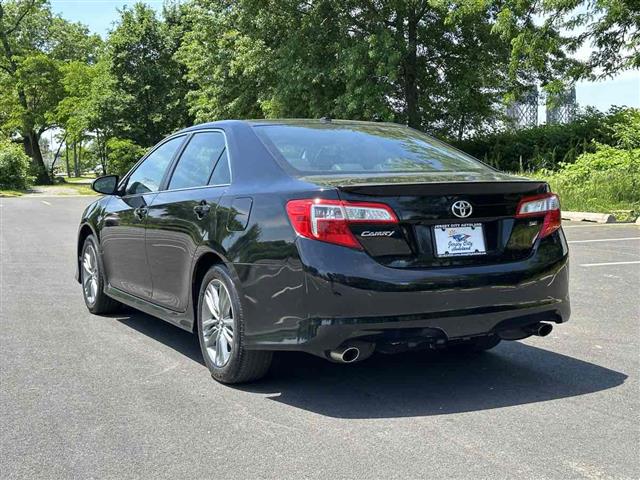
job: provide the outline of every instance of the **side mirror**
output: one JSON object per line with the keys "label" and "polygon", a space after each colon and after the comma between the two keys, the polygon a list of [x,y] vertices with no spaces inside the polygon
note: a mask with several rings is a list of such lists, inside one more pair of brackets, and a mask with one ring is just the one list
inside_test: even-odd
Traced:
{"label": "side mirror", "polygon": [[107,175],[98,178],[94,180],[91,186],[93,190],[99,193],[107,195],[113,195],[117,193],[118,182],[119,178],[117,175]]}

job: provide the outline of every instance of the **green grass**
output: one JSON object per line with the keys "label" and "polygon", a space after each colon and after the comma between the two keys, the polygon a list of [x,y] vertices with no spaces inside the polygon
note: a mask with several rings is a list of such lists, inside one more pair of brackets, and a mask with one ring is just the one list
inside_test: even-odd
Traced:
{"label": "green grass", "polygon": [[0,197],[17,197],[31,193],[37,193],[43,195],[61,196],[76,195],[96,195],[96,192],[92,190],[90,184],[59,183],[61,184],[49,185],[36,185],[27,190],[0,189]]}
{"label": "green grass", "polygon": [[559,170],[531,172],[528,176],[547,181],[553,191],[559,194],[562,210],[570,211],[613,213],[619,221],[633,220],[640,215],[640,148],[622,149],[599,144],[595,152],[581,155],[573,164],[561,164]]}
{"label": "green grass", "polygon": [[96,192],[92,190],[90,184],[72,183],[64,183],[54,185],[38,186],[34,187],[35,190],[47,192],[50,191],[52,195],[96,195]]}
{"label": "green grass", "polygon": [[18,197],[22,195],[23,195],[24,191],[8,189],[0,189],[0,197]]}
{"label": "green grass", "polygon": [[74,177],[58,176],[57,179],[63,179],[64,183],[71,184],[89,184],[94,180],[97,178],[94,176],[86,176]]}
{"label": "green grass", "polygon": [[616,172],[592,172],[588,180],[577,182],[560,174],[531,172],[528,176],[548,182],[552,191],[559,195],[562,210],[567,211],[606,213],[615,214],[617,221],[632,221],[640,215],[640,201],[637,194],[629,193],[638,191],[637,181],[632,175]]}

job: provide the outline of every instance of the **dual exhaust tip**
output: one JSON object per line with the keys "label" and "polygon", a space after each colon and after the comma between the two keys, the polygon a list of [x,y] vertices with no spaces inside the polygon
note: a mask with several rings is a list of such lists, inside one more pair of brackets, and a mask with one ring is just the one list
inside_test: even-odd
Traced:
{"label": "dual exhaust tip", "polygon": [[[359,341],[353,341],[328,352],[328,357],[332,360],[338,363],[344,363],[346,364],[364,360],[373,354],[375,347],[374,343]],[[500,337],[506,340],[514,340],[526,338],[533,335],[541,337],[544,337],[552,333],[553,327],[550,323],[539,322],[518,329],[501,332]]]}

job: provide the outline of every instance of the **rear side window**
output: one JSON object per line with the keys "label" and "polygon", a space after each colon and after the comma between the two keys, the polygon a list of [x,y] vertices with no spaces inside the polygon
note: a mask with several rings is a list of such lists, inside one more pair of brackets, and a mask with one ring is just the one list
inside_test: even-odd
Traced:
{"label": "rear side window", "polygon": [[278,158],[299,173],[305,175],[320,175],[350,173],[436,172],[465,172],[490,170],[486,165],[446,144],[420,132],[405,127],[389,125],[334,123],[330,124],[310,124],[297,125],[260,125],[254,127],[256,133]]}
{"label": "rear side window", "polygon": [[178,189],[195,187],[207,185],[214,167],[225,150],[225,146],[224,135],[219,132],[203,132],[201,133],[196,133],[191,139],[181,155],[172,175],[168,188],[171,189]]}
{"label": "rear side window", "polygon": [[127,180],[126,195],[140,194],[158,191],[160,184],[171,161],[184,140],[185,136],[180,136],[167,141],[154,150],[136,169]]}
{"label": "rear side window", "polygon": [[226,185],[231,183],[231,177],[229,164],[228,157],[226,149],[222,154],[217,164],[216,165],[208,185]]}

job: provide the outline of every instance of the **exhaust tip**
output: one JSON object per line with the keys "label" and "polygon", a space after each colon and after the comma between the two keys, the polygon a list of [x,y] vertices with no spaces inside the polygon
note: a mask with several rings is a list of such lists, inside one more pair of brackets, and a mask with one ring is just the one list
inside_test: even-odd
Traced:
{"label": "exhaust tip", "polygon": [[375,343],[357,340],[353,340],[344,345],[333,350],[326,351],[325,354],[327,358],[335,362],[342,363],[351,363],[364,360],[371,356],[375,349]]}
{"label": "exhaust tip", "polygon": [[360,352],[358,348],[354,347],[350,347],[348,348],[342,352],[342,361],[346,363],[349,363],[354,362],[359,358],[360,354]]}
{"label": "exhaust tip", "polygon": [[537,336],[544,337],[548,335],[552,332],[553,328],[554,327],[550,324],[546,323],[540,323],[538,326],[536,334]]}
{"label": "exhaust tip", "polygon": [[340,348],[329,352],[329,357],[333,360],[340,363],[351,363],[357,361],[360,357],[360,348],[353,346],[348,346],[346,347]]}

